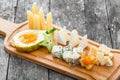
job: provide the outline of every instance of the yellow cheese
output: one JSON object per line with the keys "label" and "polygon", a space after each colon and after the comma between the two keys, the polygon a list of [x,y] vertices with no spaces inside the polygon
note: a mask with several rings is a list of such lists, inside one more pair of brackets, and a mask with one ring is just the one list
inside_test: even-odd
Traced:
{"label": "yellow cheese", "polygon": [[31,11],[27,11],[27,15],[28,21],[29,29],[33,29],[33,28],[34,23],[33,25],[34,21],[33,22],[34,18],[33,13]]}
{"label": "yellow cheese", "polygon": [[40,28],[39,16],[36,14],[34,14],[34,29],[35,29],[39,30]]}
{"label": "yellow cheese", "polygon": [[50,11],[47,15],[47,30],[53,29],[52,28],[52,15]]}
{"label": "yellow cheese", "polygon": [[38,14],[38,10],[37,3],[33,3],[32,8],[32,10],[33,14]]}
{"label": "yellow cheese", "polygon": [[44,13],[42,7],[41,8],[39,12],[40,20],[40,29],[45,30],[46,28],[45,29],[45,24]]}

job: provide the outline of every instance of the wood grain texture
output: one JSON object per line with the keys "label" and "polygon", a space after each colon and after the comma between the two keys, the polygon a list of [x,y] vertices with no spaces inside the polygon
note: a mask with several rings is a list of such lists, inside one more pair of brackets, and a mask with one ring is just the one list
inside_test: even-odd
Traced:
{"label": "wood grain texture", "polygon": [[[15,0],[4,0],[0,1],[0,17],[10,21],[13,22],[14,22],[14,17],[16,16],[14,16],[16,4],[17,1]],[[8,71],[7,67],[8,68],[9,59],[9,55],[4,49],[4,45],[3,44],[4,40],[3,42],[4,38],[1,34],[0,36],[0,80],[6,80],[7,78],[7,69]]]}
{"label": "wood grain texture", "polygon": [[107,27],[108,25],[107,14],[106,9],[105,0],[85,0],[85,17],[86,19],[85,24],[88,37],[90,39],[102,44],[106,44],[107,46],[111,47],[111,41],[109,31]]}
{"label": "wood grain texture", "polygon": [[[77,29],[79,34],[83,36],[83,35],[88,34],[88,37],[93,40],[100,43],[103,43],[111,47],[115,48],[120,49],[120,14],[119,16],[120,10],[120,1],[118,0],[1,0],[0,3],[0,17],[1,17],[8,20],[13,22],[20,23],[24,21],[26,21],[26,10],[31,8],[33,2],[37,2],[39,4],[39,8],[42,5],[45,11],[45,15],[49,10],[53,13],[53,17],[54,23],[55,24],[61,27],[66,26],[68,30],[70,30]],[[48,69],[37,65],[33,63],[26,61],[20,58],[17,58],[13,56],[10,56],[10,60],[9,61],[9,56],[4,50],[3,45],[3,41],[4,37],[2,36],[0,36],[0,42],[1,46],[0,55],[0,80],[46,80],[75,80],[72,78],[67,76],[56,72],[51,70],[48,71]],[[8,73],[7,71],[8,68]],[[8,64],[9,62],[9,66]]]}
{"label": "wood grain texture", "polygon": [[[120,66],[120,62],[118,62],[120,59],[120,51],[117,51],[113,52],[114,56],[113,63],[114,63],[112,67],[100,66],[95,66],[89,71],[84,68],[83,68],[80,66],[73,67],[67,64],[61,60],[53,58],[51,54],[49,53],[48,52],[46,48],[42,47],[39,49],[35,51],[29,53],[25,53],[17,51],[15,47],[11,46],[11,42],[13,38],[14,35],[19,31],[27,29],[28,25],[26,24],[19,27],[19,28],[15,30],[12,34],[7,36],[4,43],[5,43],[5,49],[11,54],[16,56],[21,57],[25,59],[33,62],[48,68],[59,72],[63,74],[65,74],[69,76],[71,76],[77,79],[81,79],[81,77],[85,79],[89,79],[104,80],[108,79],[110,77],[114,79],[112,75],[115,74],[115,78],[116,78],[120,75],[117,74],[120,73],[120,72],[115,72],[118,67]],[[93,46],[99,47],[99,44],[89,40],[90,45],[95,45]],[[22,78],[24,78],[23,76]],[[65,79],[64,77],[63,79]]]}
{"label": "wood grain texture", "polygon": [[112,42],[111,42],[113,46],[111,47],[118,49],[120,49],[120,4],[119,6],[120,2],[119,0],[106,0],[106,4],[108,16],[109,26],[108,24],[108,29],[109,29]]}
{"label": "wood grain texture", "polygon": [[[27,61],[20,58],[15,57],[11,55],[10,58],[9,64],[8,75],[8,80],[48,80],[48,69],[43,67]],[[48,11],[48,6],[49,0],[41,1],[43,0],[18,0],[16,9],[15,20],[16,23],[20,23],[27,20],[26,14],[27,10],[31,10],[31,9],[33,2],[37,2],[38,6],[39,7],[43,7],[46,14]]]}

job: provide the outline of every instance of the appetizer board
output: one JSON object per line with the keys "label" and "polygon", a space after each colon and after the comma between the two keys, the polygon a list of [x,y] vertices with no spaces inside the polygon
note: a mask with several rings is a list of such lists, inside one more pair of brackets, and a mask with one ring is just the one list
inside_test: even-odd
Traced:
{"label": "appetizer board", "polygon": [[[97,66],[95,65],[91,70],[87,70],[84,68],[80,66],[74,66],[76,67],[71,66],[63,61],[64,60],[57,59],[52,57],[52,53],[51,55],[45,47],[42,47],[35,51],[27,53],[20,52],[16,50],[17,49],[13,47],[11,43],[12,40],[14,35],[19,32],[23,30],[26,30],[28,27],[28,22],[26,22],[19,24],[12,23],[8,21],[1,19],[0,20],[0,34],[4,35],[5,36],[6,36],[4,41],[4,45],[7,52],[11,54],[22,58],[35,63],[45,67],[67,75],[73,77],[77,79],[82,79],[95,80],[93,79],[100,80],[114,80],[119,78],[120,74],[120,50],[111,49],[111,52],[114,53],[113,64],[113,66],[112,67],[102,66]],[[91,40],[88,40],[89,44],[93,45],[97,47],[99,47],[99,44]],[[60,28],[54,25],[52,26],[54,27],[58,30],[60,30]],[[80,39],[83,37],[79,36],[79,40]],[[68,31],[68,34],[70,34],[70,31]]]}

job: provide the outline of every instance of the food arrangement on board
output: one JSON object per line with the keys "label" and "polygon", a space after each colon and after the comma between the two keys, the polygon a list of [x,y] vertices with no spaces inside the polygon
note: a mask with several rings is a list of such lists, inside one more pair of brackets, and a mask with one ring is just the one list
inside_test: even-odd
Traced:
{"label": "food arrangement on board", "polygon": [[[112,60],[114,55],[111,53],[110,48],[109,49],[106,45],[102,44],[98,47],[94,46],[89,44],[87,37],[87,35],[83,36],[80,40],[77,30],[73,29],[70,35],[65,27],[59,30],[55,30],[57,29],[53,27],[52,20],[52,13],[49,12],[45,18],[43,9],[41,7],[39,11],[38,12],[38,8],[36,3],[34,3],[32,7],[32,11],[27,11],[28,23],[28,29],[26,30],[21,31],[16,34],[13,38],[13,43],[16,49],[19,51],[28,53],[28,52],[37,50],[38,49],[42,46],[46,47],[48,49],[49,53],[51,53],[54,58],[62,59],[63,60],[70,65],[73,66],[82,65],[80,66],[87,68],[85,69],[90,70],[94,65],[103,66],[113,66],[113,60]],[[57,40],[53,39],[56,38],[57,38]],[[55,35],[56,33],[56,37]]]}

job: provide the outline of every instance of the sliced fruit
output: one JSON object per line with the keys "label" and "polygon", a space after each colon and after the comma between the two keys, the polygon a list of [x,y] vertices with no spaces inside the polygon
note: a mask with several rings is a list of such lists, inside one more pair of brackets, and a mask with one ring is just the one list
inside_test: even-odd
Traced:
{"label": "sliced fruit", "polygon": [[22,31],[16,34],[13,38],[13,42],[17,50],[24,52],[28,52],[33,51],[39,48],[39,42],[40,44],[43,40],[44,42],[44,37],[43,33],[45,33],[45,31],[35,30],[25,30],[23,31]]}
{"label": "sliced fruit", "polygon": [[53,38],[54,38],[54,34],[52,33],[57,29],[54,28],[49,31],[46,31],[46,33],[44,33],[44,36],[45,38],[43,42],[38,45],[43,46],[47,48],[50,53],[52,49],[52,48],[55,44]]}

